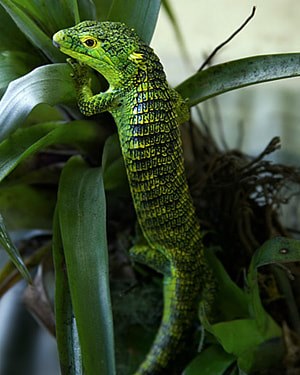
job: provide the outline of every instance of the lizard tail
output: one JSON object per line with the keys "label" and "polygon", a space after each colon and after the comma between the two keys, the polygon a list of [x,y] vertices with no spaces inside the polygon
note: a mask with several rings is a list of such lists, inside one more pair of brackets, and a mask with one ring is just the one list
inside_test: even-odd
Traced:
{"label": "lizard tail", "polygon": [[[174,373],[180,373],[186,364],[187,358],[181,363],[183,368],[179,368],[178,357],[183,352],[187,353],[187,343],[192,341],[193,333],[197,319],[198,307],[203,286],[199,277],[199,272],[187,272],[179,271],[173,268],[170,276],[164,276],[164,306],[162,322],[153,344],[145,360],[140,366],[135,375],[158,375]],[[176,370],[174,370],[174,365],[176,359]]]}

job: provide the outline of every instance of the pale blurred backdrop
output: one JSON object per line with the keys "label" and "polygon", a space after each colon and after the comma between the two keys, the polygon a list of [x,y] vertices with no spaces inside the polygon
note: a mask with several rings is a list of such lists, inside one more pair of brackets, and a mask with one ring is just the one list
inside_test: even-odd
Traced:
{"label": "pale blurred backdrop", "polygon": [[[214,58],[214,64],[258,54],[264,54],[294,52],[300,52],[299,30],[300,0],[262,0],[252,1],[230,0],[171,0],[172,5],[185,41],[192,63],[192,67],[187,64],[182,57],[173,29],[164,11],[160,13],[159,21],[151,44],[163,62],[170,84],[175,86],[197,70],[203,61],[205,56],[226,39],[237,29],[250,14],[253,6],[256,5],[256,13],[254,19],[224,48]],[[230,146],[235,146],[240,136],[241,125],[243,128],[242,150],[254,154],[261,151],[273,136],[280,136],[282,141],[282,150],[274,158],[300,165],[300,152],[299,148],[300,138],[300,78],[294,78],[286,80],[263,84],[224,94],[219,97],[220,109],[227,140]],[[212,120],[210,127],[216,126]]]}

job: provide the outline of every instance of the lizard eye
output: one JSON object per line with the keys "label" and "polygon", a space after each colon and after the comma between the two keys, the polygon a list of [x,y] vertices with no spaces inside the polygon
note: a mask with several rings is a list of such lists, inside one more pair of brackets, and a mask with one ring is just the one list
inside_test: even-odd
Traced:
{"label": "lizard eye", "polygon": [[98,43],[97,39],[96,39],[92,37],[86,37],[81,40],[81,41],[86,47],[90,48],[94,48],[96,47]]}

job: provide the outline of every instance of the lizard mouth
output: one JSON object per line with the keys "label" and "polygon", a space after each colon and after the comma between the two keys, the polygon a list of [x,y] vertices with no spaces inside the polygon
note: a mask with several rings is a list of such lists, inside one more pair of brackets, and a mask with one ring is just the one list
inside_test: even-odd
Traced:
{"label": "lizard mouth", "polygon": [[55,47],[60,48],[60,45],[57,41],[53,40],[52,42]]}

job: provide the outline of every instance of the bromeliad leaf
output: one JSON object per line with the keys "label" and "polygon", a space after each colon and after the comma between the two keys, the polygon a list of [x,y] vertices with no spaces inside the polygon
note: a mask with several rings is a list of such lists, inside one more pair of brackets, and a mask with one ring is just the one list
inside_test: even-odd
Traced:
{"label": "bromeliad leaf", "polygon": [[249,269],[248,278],[247,276],[249,290],[251,291],[250,296],[250,304],[252,313],[260,328],[266,330],[266,327],[270,327],[270,323],[263,309],[260,299],[257,278],[257,269],[262,266],[270,264],[300,261],[300,241],[290,238],[276,237],[264,243],[255,253],[252,259]]}
{"label": "bromeliad leaf", "polygon": [[179,85],[176,89],[183,97],[188,99],[189,106],[193,106],[203,101],[226,92],[247,86],[269,81],[282,79],[300,76],[300,53],[292,53],[290,54],[284,54],[257,56],[229,62],[213,66],[197,73]]}
{"label": "bromeliad leaf", "polygon": [[110,12],[111,7],[112,9],[113,3],[115,1],[109,0],[99,0],[95,2],[96,11],[97,17],[95,18],[100,20],[98,21],[106,21]]}
{"label": "bromeliad leaf", "polygon": [[26,75],[11,82],[0,102],[0,141],[19,127],[23,123],[27,116],[36,105],[42,103],[46,103],[51,105],[62,104],[76,104],[76,99],[75,90],[73,81],[70,75],[72,69],[66,64],[53,64],[39,67]]}
{"label": "bromeliad leaf", "polygon": [[205,254],[211,268],[212,268],[217,281],[218,286],[216,298],[218,302],[218,311],[221,318],[226,321],[248,317],[249,314],[248,309],[248,297],[246,293],[234,283],[230,277],[227,273],[224,267],[220,261],[213,252],[211,248],[208,248]]}
{"label": "bromeliad leaf", "polygon": [[224,375],[229,366],[231,366],[235,361],[235,357],[232,355],[225,352],[220,346],[216,345],[212,345],[203,351],[188,365],[183,374],[184,375],[200,375],[198,374],[205,375]]}
{"label": "bromeliad leaf", "polygon": [[[263,308],[259,293],[259,288],[257,278],[257,269],[264,265],[285,262],[300,261],[300,241],[288,238],[277,237],[270,240],[263,244],[256,252],[252,259],[247,278],[248,283],[248,287],[245,293],[248,303],[248,317],[243,319],[233,320],[217,323],[212,325],[204,318],[205,327],[215,336],[227,352],[235,355],[242,370],[247,372],[258,366],[262,369],[268,368],[275,360],[271,353],[278,352],[278,359],[282,353],[282,346],[280,341],[281,331],[279,327],[272,318]],[[265,351],[263,356],[264,361],[259,360],[261,350]],[[244,297],[241,295],[238,300],[243,301]],[[219,270],[217,275],[222,275]]]}
{"label": "bromeliad leaf", "polygon": [[6,176],[23,160],[27,157],[50,145],[59,143],[66,144],[73,144],[82,149],[86,143],[93,143],[99,139],[98,126],[91,121],[81,121],[75,121],[67,124],[63,124],[59,122],[40,124],[24,129],[20,129],[0,144],[0,181]]}
{"label": "bromeliad leaf", "polygon": [[18,51],[4,51],[0,53],[0,97],[2,96],[6,89],[10,81],[12,81],[27,73],[34,68],[38,66],[41,62],[41,58],[31,53],[24,52]]}
{"label": "bromeliad leaf", "polygon": [[53,45],[50,37],[41,29],[33,18],[32,18],[25,12],[24,7],[19,5],[12,1],[4,0],[0,0],[0,3],[11,17],[17,25],[31,42],[35,46],[43,52],[51,61],[56,62],[60,62],[64,60],[62,55],[57,51]]}
{"label": "bromeliad leaf", "polygon": [[11,260],[24,278],[30,283],[32,282],[31,276],[22,259],[18,250],[14,245],[9,235],[4,223],[4,219],[0,213],[0,245],[5,249],[9,256]]}
{"label": "bromeliad leaf", "polygon": [[[94,0],[77,0],[79,13],[80,17],[80,21],[87,20],[96,20],[97,18],[96,11],[96,7],[94,2],[92,1]],[[76,0],[72,0],[74,1]]]}
{"label": "bromeliad leaf", "polygon": [[[1,5],[0,7],[0,50],[3,51],[13,50],[16,51],[21,51],[29,53],[34,53],[34,48],[25,36],[13,21],[7,14],[7,13]],[[12,42],[13,39],[13,44]]]}
{"label": "bromeliad leaf", "polygon": [[152,38],[157,20],[161,3],[161,0],[146,0],[142,1],[138,0],[133,0],[129,2],[125,2],[122,0],[114,0],[110,9],[108,20],[112,21],[116,21],[123,22],[128,26],[134,28],[139,36],[147,43],[149,44]]}
{"label": "bromeliad leaf", "polygon": [[111,310],[108,275],[108,259],[106,233],[105,196],[101,168],[90,168],[80,157],[73,157],[68,162],[62,172],[58,196],[58,214],[62,240],[72,302],[77,325],[84,368],[87,374],[101,374],[114,375],[115,371],[112,314]]}
{"label": "bromeliad leaf", "polygon": [[65,269],[65,262],[60,228],[58,214],[58,210],[56,209],[54,217],[53,234],[53,257],[55,272],[55,306],[56,328],[56,337],[62,374],[75,375],[83,375],[81,353],[77,328],[73,310],[68,279]]}

